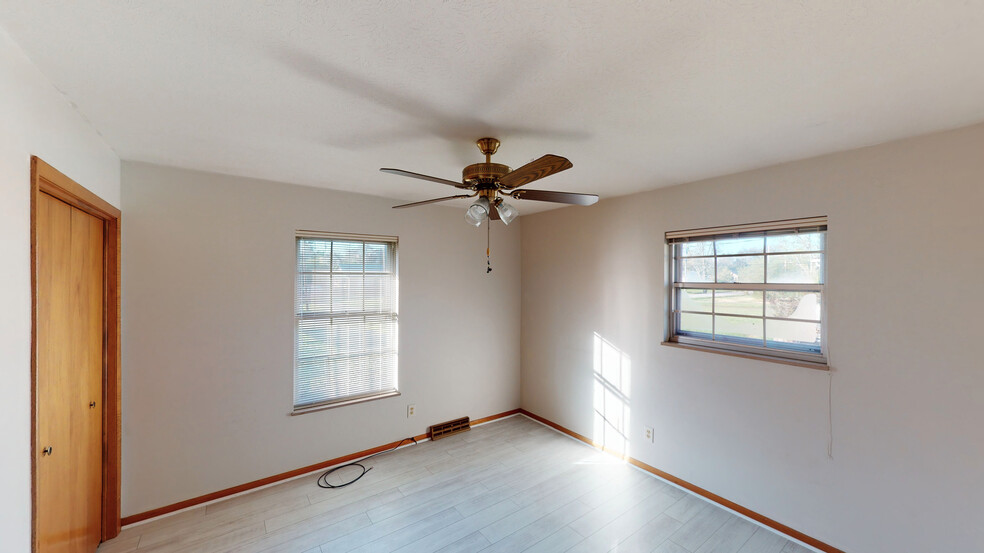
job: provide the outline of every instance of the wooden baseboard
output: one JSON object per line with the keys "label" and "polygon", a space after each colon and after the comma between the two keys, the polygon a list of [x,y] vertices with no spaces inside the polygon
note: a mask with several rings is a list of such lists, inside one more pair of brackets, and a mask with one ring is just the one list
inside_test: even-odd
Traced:
{"label": "wooden baseboard", "polygon": [[518,414],[521,414],[522,410],[520,409],[514,409],[509,411],[508,411],[489,416],[482,418],[470,421],[470,426],[474,427],[475,426],[503,418]]}
{"label": "wooden baseboard", "polygon": [[[396,447],[402,442],[393,442],[372,448],[278,474],[168,505],[122,518],[122,526],[126,526],[179,511],[191,507],[240,493],[344,463]],[[515,409],[471,421],[472,426],[521,413],[520,409]],[[417,441],[427,440],[427,434],[422,434],[414,437]]]}
{"label": "wooden baseboard", "polygon": [[585,443],[613,454],[642,469],[670,482],[740,514],[761,524],[827,553],[845,553],[843,551],[758,513],[691,483],[637,460],[606,448],[583,435],[574,432],[560,425],[524,409],[520,409],[521,413],[526,416]]}

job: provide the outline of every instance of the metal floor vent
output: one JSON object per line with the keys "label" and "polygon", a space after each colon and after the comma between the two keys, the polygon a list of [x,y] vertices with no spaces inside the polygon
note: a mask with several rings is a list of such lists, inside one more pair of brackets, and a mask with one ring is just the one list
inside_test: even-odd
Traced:
{"label": "metal floor vent", "polygon": [[470,430],[470,421],[469,417],[464,417],[459,419],[433,425],[429,429],[429,439],[435,440],[465,431]]}

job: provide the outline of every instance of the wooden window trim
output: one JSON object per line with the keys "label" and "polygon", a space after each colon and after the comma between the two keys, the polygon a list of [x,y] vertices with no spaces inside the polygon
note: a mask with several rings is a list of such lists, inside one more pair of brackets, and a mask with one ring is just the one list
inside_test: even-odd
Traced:
{"label": "wooden window trim", "polygon": [[101,540],[105,541],[118,536],[121,528],[121,398],[120,375],[121,360],[120,337],[120,269],[121,265],[120,238],[121,211],[36,156],[31,157],[31,172],[30,211],[32,328],[31,333],[31,517],[32,551],[37,551],[37,469],[36,465],[37,435],[37,211],[40,193],[46,193],[104,221],[104,274],[106,278],[104,317],[103,432],[102,441],[103,463]]}

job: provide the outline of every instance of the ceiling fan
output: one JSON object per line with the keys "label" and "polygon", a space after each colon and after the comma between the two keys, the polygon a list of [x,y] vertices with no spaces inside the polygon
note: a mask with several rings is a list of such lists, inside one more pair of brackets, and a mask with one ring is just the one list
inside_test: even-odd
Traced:
{"label": "ceiling fan", "polygon": [[598,202],[598,195],[540,190],[517,189],[529,183],[573,167],[572,163],[564,157],[547,154],[515,170],[505,165],[491,162],[491,156],[495,154],[500,144],[498,138],[480,138],[476,143],[479,149],[486,157],[485,162],[468,165],[463,169],[461,182],[421,174],[393,168],[380,168],[382,172],[415,178],[448,185],[459,189],[472,191],[472,193],[455,195],[394,206],[394,208],[407,208],[461,198],[480,197],[466,210],[465,221],[479,227],[484,219],[501,220],[507,225],[519,215],[518,210],[504,201],[504,195],[519,200],[534,200],[587,206]]}

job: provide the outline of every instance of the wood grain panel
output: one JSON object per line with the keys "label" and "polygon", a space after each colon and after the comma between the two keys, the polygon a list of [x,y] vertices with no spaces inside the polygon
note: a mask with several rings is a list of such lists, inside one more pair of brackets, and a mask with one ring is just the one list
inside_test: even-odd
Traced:
{"label": "wood grain panel", "polygon": [[[32,551],[48,552],[51,542],[70,551],[93,551],[100,540],[109,540],[120,533],[120,444],[121,422],[119,377],[120,357],[120,301],[119,210],[38,158],[31,157],[31,178],[32,340],[31,345],[32,473]],[[77,509],[70,513],[52,505],[54,513],[48,511],[50,501],[44,497],[54,493]],[[40,398],[51,394],[66,407],[53,410],[42,408]],[[60,467],[70,455],[78,457],[71,468],[72,478],[64,477]],[[60,521],[64,528],[48,531],[52,520]],[[58,447],[50,441],[63,442],[66,431],[71,439]],[[49,429],[43,427],[56,418],[62,418]],[[43,455],[45,446],[52,446],[52,455]],[[55,307],[66,302],[72,307]]]}
{"label": "wood grain panel", "polygon": [[74,368],[70,369],[72,378],[80,383],[80,395],[74,399],[77,414],[79,452],[75,471],[77,480],[83,489],[82,498],[78,506],[84,517],[79,526],[84,529],[82,551],[93,551],[101,540],[102,496],[102,402],[104,347],[104,222],[76,208],[72,208],[72,253],[73,303],[76,319],[72,339]]}
{"label": "wood grain panel", "polygon": [[45,194],[41,194],[37,205],[37,239],[38,243],[37,266],[38,317],[37,322],[37,394],[40,399],[37,411],[37,435],[39,446],[35,451],[37,472],[36,520],[38,549],[43,552],[56,551],[74,551],[77,534],[73,504],[79,500],[71,471],[72,457],[72,396],[78,392],[71,388],[64,368],[71,363],[71,349],[60,346],[70,343],[73,317],[71,307],[71,237],[72,207]]}
{"label": "wood grain panel", "polygon": [[505,189],[513,189],[562,171],[572,168],[573,166],[570,161],[563,157],[551,154],[547,154],[515,170],[500,178],[499,182]]}
{"label": "wood grain panel", "polygon": [[37,429],[41,443],[36,461],[39,467],[37,514],[39,550],[43,552],[93,552],[101,538],[102,492],[102,414],[91,405],[91,398],[101,395],[103,372],[103,221],[46,194],[40,194],[38,217],[38,294],[39,300]]}

